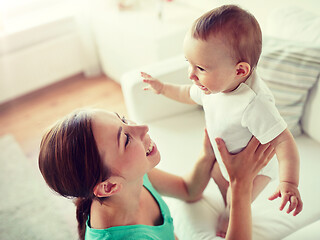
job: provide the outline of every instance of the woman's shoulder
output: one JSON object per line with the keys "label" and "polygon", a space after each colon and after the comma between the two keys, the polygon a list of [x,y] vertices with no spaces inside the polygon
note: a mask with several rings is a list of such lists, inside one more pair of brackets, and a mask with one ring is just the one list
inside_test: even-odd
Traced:
{"label": "woman's shoulder", "polygon": [[115,239],[113,240],[122,239],[127,239],[131,240],[142,239],[148,240],[159,239],[165,239],[167,240],[174,239],[173,228],[173,222],[169,210],[159,194],[153,187],[149,179],[146,173],[143,178],[143,185],[157,202],[164,221],[163,224],[156,226],[143,225],[141,224],[133,225],[117,226],[104,229],[95,229],[90,227],[89,217],[86,223],[86,229],[85,240],[104,240]]}

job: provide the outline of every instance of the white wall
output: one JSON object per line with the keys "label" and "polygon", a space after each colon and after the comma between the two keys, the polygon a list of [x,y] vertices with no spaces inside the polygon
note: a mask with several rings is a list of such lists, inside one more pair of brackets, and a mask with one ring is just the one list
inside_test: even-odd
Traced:
{"label": "white wall", "polygon": [[[0,33],[0,103],[4,102],[39,88],[81,72],[83,71],[83,60],[85,60],[82,44],[77,30],[75,20],[71,17],[65,17],[67,18],[49,22],[39,27],[36,26],[29,29],[25,29],[5,37]],[[224,4],[237,4],[247,9],[256,16],[261,25],[262,31],[264,31],[266,18],[270,11],[278,7],[284,7],[290,5],[298,6],[319,14],[320,6],[320,0],[270,0],[266,1],[258,0],[200,0],[196,1],[192,0],[176,0],[165,4],[177,4],[177,7],[189,5],[191,10],[198,15],[215,7]],[[119,58],[119,62],[127,67],[126,59],[135,59],[134,55],[127,52],[122,52],[122,46],[107,46],[117,52],[113,55],[108,53],[105,39],[111,39],[115,42],[116,38],[110,35],[105,28],[108,24],[102,24],[101,29],[101,35],[105,37],[97,39],[100,46],[100,56],[104,63],[105,73],[115,71],[122,73],[125,69],[107,64],[111,61],[116,61],[115,55],[125,57]],[[170,41],[170,47],[160,47],[156,43],[154,52],[160,52],[164,56],[170,56],[170,49],[182,49],[178,41],[174,42]],[[128,40],[127,48],[135,48],[138,46]],[[125,28],[118,31],[129,32]],[[153,51],[149,50],[149,60]],[[92,5],[99,0],[90,1]],[[140,0],[142,6],[144,1],[151,1],[149,0]],[[173,17],[167,21],[175,21]],[[130,31],[136,32],[135,28]],[[170,23],[171,27],[175,25]],[[148,60],[147,56],[143,58]],[[121,21],[120,17],[117,21]],[[168,51],[166,55],[166,48]]]}
{"label": "white wall", "polygon": [[265,1],[259,0],[250,0],[228,1],[223,1],[219,0],[218,2],[230,2],[237,3],[243,5],[243,7],[247,9],[254,15],[255,15],[261,26],[263,32],[265,28],[266,24],[266,19],[268,15],[273,9],[281,7],[292,6],[297,6],[308,10],[317,14],[320,14],[320,1],[318,0],[269,0]]}
{"label": "white wall", "polygon": [[8,20],[2,32],[0,28],[0,104],[35,90],[79,73],[83,72],[83,52],[75,18],[71,11],[66,10],[66,5],[56,5],[56,8],[41,9],[41,11],[27,12]]}
{"label": "white wall", "polygon": [[190,5],[196,9],[200,9],[205,12],[215,7],[225,4],[235,4],[240,6],[246,9],[252,13],[256,17],[260,24],[262,31],[265,29],[266,23],[266,18],[271,11],[276,8],[290,6],[297,6],[318,14],[320,14],[320,0],[196,0],[198,1],[190,0],[178,0],[179,2]]}
{"label": "white wall", "polygon": [[81,57],[79,53],[79,42],[78,35],[73,33],[69,33],[38,44],[33,45],[18,51],[12,52],[0,57],[0,103],[2,103],[12,99],[60,80],[78,73],[82,71]]}

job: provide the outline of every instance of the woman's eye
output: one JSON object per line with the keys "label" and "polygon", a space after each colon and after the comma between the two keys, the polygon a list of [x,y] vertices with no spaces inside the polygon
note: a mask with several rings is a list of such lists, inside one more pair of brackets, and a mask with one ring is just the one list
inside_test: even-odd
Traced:
{"label": "woman's eye", "polygon": [[128,124],[128,123],[127,119],[123,116],[121,119],[123,123]]}
{"label": "woman's eye", "polygon": [[125,147],[127,147],[128,143],[130,142],[131,136],[129,134],[125,133],[126,137]]}

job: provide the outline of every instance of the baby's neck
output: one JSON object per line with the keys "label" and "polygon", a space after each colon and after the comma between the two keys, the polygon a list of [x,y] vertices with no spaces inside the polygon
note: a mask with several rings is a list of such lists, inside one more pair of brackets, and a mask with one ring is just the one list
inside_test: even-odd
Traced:
{"label": "baby's neck", "polygon": [[236,90],[241,84],[241,83],[245,83],[250,79],[253,74],[253,71],[251,71],[249,75],[241,79],[240,78],[237,84],[236,84],[232,90],[231,90],[227,92],[232,92]]}

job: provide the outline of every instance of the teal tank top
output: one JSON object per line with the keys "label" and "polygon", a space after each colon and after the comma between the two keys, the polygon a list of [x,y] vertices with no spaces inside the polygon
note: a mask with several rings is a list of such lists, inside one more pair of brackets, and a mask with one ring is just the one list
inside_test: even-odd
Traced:
{"label": "teal tank top", "polygon": [[112,227],[105,229],[94,229],[89,226],[89,217],[86,223],[86,227],[85,240],[121,240],[119,239],[127,240],[136,240],[140,239],[147,240],[175,240],[174,233],[173,221],[168,207],[159,194],[153,187],[146,174],[143,179],[143,183],[144,187],[148,190],[158,203],[163,219],[163,224],[158,226],[138,225],[131,225]]}

